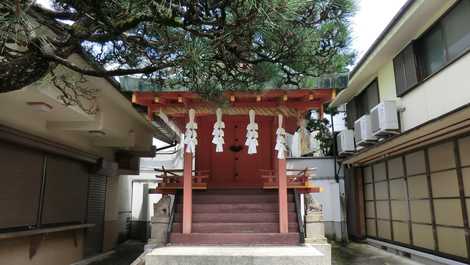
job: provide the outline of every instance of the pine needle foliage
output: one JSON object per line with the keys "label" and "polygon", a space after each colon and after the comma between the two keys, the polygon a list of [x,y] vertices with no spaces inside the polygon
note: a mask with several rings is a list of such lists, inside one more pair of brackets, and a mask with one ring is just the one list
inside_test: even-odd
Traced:
{"label": "pine needle foliage", "polygon": [[[354,53],[350,47],[350,20],[355,11],[355,0],[349,0],[144,0],[51,0],[54,9],[46,9],[29,0],[15,0],[0,4],[0,71],[0,92],[17,89],[41,77],[60,65],[84,75],[104,77],[117,76],[133,76],[153,82],[156,90],[181,87],[215,98],[224,91],[260,89],[266,86],[279,87],[285,86],[306,87],[308,79],[348,72],[347,67],[353,61]],[[68,60],[68,56],[75,52],[84,52],[102,67],[97,69],[83,68]],[[14,78],[18,76],[18,70],[26,74],[21,82],[15,82]]]}

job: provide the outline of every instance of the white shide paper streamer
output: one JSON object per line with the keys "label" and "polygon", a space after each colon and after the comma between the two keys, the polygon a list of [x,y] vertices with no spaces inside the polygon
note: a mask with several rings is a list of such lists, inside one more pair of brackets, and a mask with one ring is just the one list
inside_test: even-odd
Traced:
{"label": "white shide paper streamer", "polygon": [[194,121],[195,117],[195,110],[190,108],[189,113],[189,121],[186,125],[186,128],[184,140],[184,144],[186,144],[186,152],[189,153],[195,154],[195,150],[198,143],[197,136],[197,123]]}
{"label": "white shide paper streamer", "polygon": [[248,154],[255,154],[257,153],[258,139],[258,125],[255,121],[255,113],[254,109],[249,111],[249,116],[250,122],[247,126],[246,140],[245,145],[248,146]]}
{"label": "white shide paper streamer", "polygon": [[216,152],[223,152],[224,137],[224,133],[223,129],[225,128],[225,124],[222,120],[222,111],[219,107],[216,111],[216,121],[213,128],[213,133],[212,131],[213,138],[212,143],[217,146],[216,147]]}
{"label": "white shide paper streamer", "polygon": [[278,153],[277,158],[280,159],[285,159],[285,154],[287,150],[286,143],[286,133],[284,128],[282,127],[283,123],[283,117],[282,115],[278,115],[278,128],[276,131],[276,140],[275,151],[276,149]]}

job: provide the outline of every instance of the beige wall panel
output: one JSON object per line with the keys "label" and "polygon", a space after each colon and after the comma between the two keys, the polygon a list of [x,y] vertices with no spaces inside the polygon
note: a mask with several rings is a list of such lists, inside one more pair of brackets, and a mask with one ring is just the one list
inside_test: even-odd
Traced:
{"label": "beige wall panel", "polygon": [[31,259],[29,259],[30,238],[26,237],[6,240],[0,240],[0,264],[11,265],[67,265],[78,261],[83,258],[83,232],[79,231],[77,233],[77,246],[75,246],[72,232],[64,232],[54,233],[47,235],[41,244],[35,256]]}
{"label": "beige wall panel", "polygon": [[434,250],[434,240],[432,226],[430,225],[412,224],[413,242],[415,246],[422,247],[427,249]]}
{"label": "beige wall panel", "polygon": [[408,209],[408,202],[406,201],[391,201],[392,213],[392,218],[393,220],[397,220],[408,221],[409,219],[408,214],[409,216]]}
{"label": "beige wall panel", "polygon": [[464,186],[465,195],[468,196],[470,196],[470,168],[463,168],[462,171]]}
{"label": "beige wall panel", "polygon": [[375,217],[375,206],[373,201],[369,201],[371,202],[366,202],[366,217],[373,218]]}
{"label": "beige wall panel", "polygon": [[398,157],[387,161],[388,165],[389,178],[397,178],[404,177],[404,170],[402,157]]}
{"label": "beige wall panel", "polygon": [[410,202],[411,210],[411,220],[414,222],[427,223],[431,223],[431,214],[430,201],[426,200],[419,200],[417,201],[412,201]]}
{"label": "beige wall panel", "polygon": [[405,244],[410,244],[409,223],[393,222],[393,228],[394,236],[394,240]]}
{"label": "beige wall panel", "polygon": [[378,220],[377,219],[378,231],[378,237],[381,238],[391,240],[391,232],[390,221]]}
{"label": "beige wall panel", "polygon": [[446,143],[440,144],[436,146],[429,148],[429,160],[430,168],[431,172],[439,170],[454,168],[456,167],[455,163],[455,159],[453,142],[448,142]]}
{"label": "beige wall panel", "polygon": [[119,192],[118,194],[119,188],[119,176],[113,177],[109,177],[108,175],[107,179],[106,198],[105,219],[105,221],[111,221],[118,220],[119,216]]}
{"label": "beige wall panel", "polygon": [[458,140],[460,141],[459,142],[459,148],[461,164],[463,166],[470,166],[470,136]]}
{"label": "beige wall panel", "polygon": [[407,171],[407,175],[411,175],[422,174],[426,172],[425,162],[424,155],[424,151],[417,151],[419,152],[412,153],[405,156],[406,165]]}
{"label": "beige wall panel", "polygon": [[457,170],[451,170],[449,171],[445,171],[431,174],[431,180],[433,197],[437,198],[442,197],[459,197],[459,189],[457,175]]}
{"label": "beige wall panel", "polygon": [[371,167],[369,166],[363,168],[364,180],[365,183],[372,183],[372,174]]}
{"label": "beige wall panel", "polygon": [[370,236],[375,237],[377,236],[376,231],[376,226],[375,219],[367,219],[366,221],[367,231],[367,235]]}
{"label": "beige wall panel", "polygon": [[437,235],[439,247],[439,251],[461,257],[468,257],[466,246],[465,231],[462,229],[442,227],[436,227],[437,231]]}
{"label": "beige wall panel", "polygon": [[379,91],[380,101],[389,100],[393,100],[397,99],[396,92],[394,69],[393,61],[391,60],[381,68],[378,72],[377,79],[378,77],[379,87]]}
{"label": "beige wall panel", "polygon": [[446,225],[463,226],[463,221],[461,204],[459,199],[435,199],[434,202],[435,216],[436,220],[436,224]]}
{"label": "beige wall panel", "polygon": [[466,199],[466,204],[467,212],[470,216],[470,199]]}
{"label": "beige wall panel", "polygon": [[406,200],[407,197],[406,192],[406,184],[404,179],[397,179],[393,180],[390,180],[390,198],[393,199],[402,200]]}
{"label": "beige wall panel", "polygon": [[387,201],[378,201],[376,202],[377,214],[377,218],[388,219],[390,219],[390,211],[389,202]]}
{"label": "beige wall panel", "polygon": [[388,182],[384,181],[384,182],[375,183],[375,196],[376,200],[381,200],[388,199]]}
{"label": "beige wall panel", "polygon": [[374,173],[374,181],[386,180],[386,171],[385,162],[381,162],[373,165]]}
{"label": "beige wall panel", "polygon": [[374,200],[373,191],[373,184],[366,184],[365,187],[365,199],[368,200]]}
{"label": "beige wall panel", "polygon": [[408,180],[409,195],[411,200],[412,199],[429,198],[429,192],[426,175],[419,175],[417,176],[409,177]]}

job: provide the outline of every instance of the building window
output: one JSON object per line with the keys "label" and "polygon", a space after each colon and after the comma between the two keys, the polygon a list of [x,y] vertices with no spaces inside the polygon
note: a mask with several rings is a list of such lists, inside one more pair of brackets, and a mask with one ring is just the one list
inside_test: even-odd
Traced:
{"label": "building window", "polygon": [[397,93],[398,96],[401,96],[408,91],[415,85],[416,85],[418,81],[417,74],[417,67],[413,44],[409,44],[393,61],[394,65],[395,77]]}
{"label": "building window", "polygon": [[470,49],[470,27],[466,26],[470,24],[470,0],[460,0],[452,9],[442,17],[425,33],[418,39],[412,43],[394,58],[394,63],[397,95],[401,96],[412,89],[418,82],[423,80],[435,73]]}
{"label": "building window", "polygon": [[418,56],[419,62],[421,66],[421,75],[423,79],[427,77],[433,73],[438,71],[444,64],[446,62],[445,57],[445,50],[443,40],[443,33],[441,27],[436,27],[431,30],[420,39],[417,44]]}
{"label": "building window", "polygon": [[470,47],[470,27],[469,29],[470,21],[470,0],[461,0],[457,5],[449,14],[442,19],[442,29],[445,35],[444,35],[447,58],[448,61],[456,58],[460,55]]}
{"label": "building window", "polygon": [[347,128],[354,128],[354,122],[359,118],[364,115],[369,113],[371,109],[379,103],[378,80],[376,79],[371,83],[357,96],[347,104]]}

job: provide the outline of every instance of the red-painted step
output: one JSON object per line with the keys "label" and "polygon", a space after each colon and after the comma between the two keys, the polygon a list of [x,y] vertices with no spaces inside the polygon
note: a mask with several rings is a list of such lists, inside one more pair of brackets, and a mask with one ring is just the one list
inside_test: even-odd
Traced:
{"label": "red-painted step", "polygon": [[289,233],[279,234],[279,207],[277,191],[257,189],[225,189],[213,190],[209,189],[205,191],[193,191],[192,220],[192,234],[182,234],[182,206],[181,199],[176,206],[170,239],[170,244],[195,245],[294,245],[299,244],[299,233],[298,218],[292,192],[288,194],[288,213]]}
{"label": "red-painted step", "polygon": [[[233,194],[225,194],[227,195],[219,194],[200,194],[193,197],[193,204],[214,203],[278,203],[278,194],[258,194],[260,195],[252,194],[241,195]],[[288,202],[294,202],[293,194],[288,194]]]}
{"label": "red-painted step", "polygon": [[[249,213],[272,212],[279,212],[279,203],[209,203],[197,204],[197,203],[192,206],[193,213]],[[292,201],[292,203],[288,203],[288,207],[289,211],[294,212],[295,210],[295,205]],[[183,204],[177,204],[177,212],[182,212]]]}
{"label": "red-painted step", "polygon": [[200,195],[204,195],[219,194],[225,195],[230,194],[243,195],[252,194],[257,195],[268,194],[277,194],[277,191],[271,190],[266,190],[258,188],[247,188],[239,189],[241,188],[235,189],[237,188],[229,189],[217,189],[209,187],[209,189],[205,190],[197,191],[199,196]]}
{"label": "red-painted step", "polygon": [[299,244],[299,233],[288,233],[284,234],[276,233],[204,233],[193,233],[189,234],[175,233],[170,233],[170,243],[178,245],[294,245]]}
{"label": "red-painted step", "polygon": [[[268,223],[279,222],[279,215],[276,213],[193,213],[192,218],[193,223],[202,222],[214,222],[219,223],[223,222],[228,223],[238,222],[245,223]],[[297,222],[297,216],[295,212],[288,212],[288,222]],[[176,212],[174,222],[182,222],[182,214]]]}
{"label": "red-painted step", "polygon": [[[279,232],[279,223],[212,223],[192,223],[192,232],[195,233],[275,233]],[[173,223],[172,231],[176,233],[181,233],[182,229],[182,223]],[[289,232],[295,233],[299,231],[297,222],[293,223],[289,223]]]}

